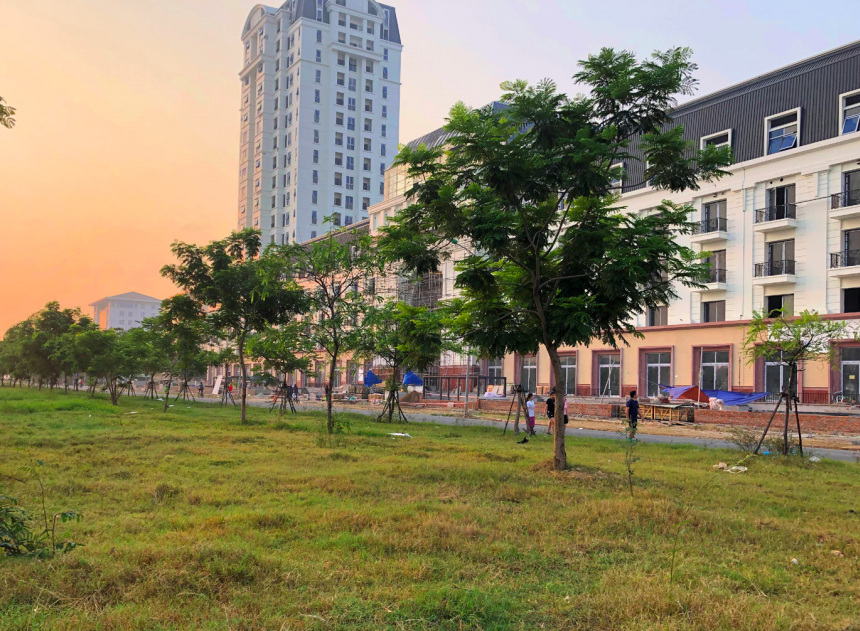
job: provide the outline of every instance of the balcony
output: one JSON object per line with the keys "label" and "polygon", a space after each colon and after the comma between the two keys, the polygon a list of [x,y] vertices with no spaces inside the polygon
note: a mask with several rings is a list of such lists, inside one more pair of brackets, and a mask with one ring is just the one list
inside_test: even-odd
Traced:
{"label": "balcony", "polygon": [[727,219],[723,217],[702,220],[694,225],[692,232],[691,241],[693,243],[701,244],[728,239],[727,224]]}
{"label": "balcony", "polygon": [[830,254],[830,267],[828,275],[832,277],[837,277],[860,276],[860,250],[849,250]]}
{"label": "balcony", "polygon": [[755,211],[754,220],[754,230],[762,233],[792,228],[797,227],[796,214],[796,204],[784,204],[769,207],[765,209]]}
{"label": "balcony", "polygon": [[761,285],[782,284],[795,282],[795,261],[791,260],[775,260],[770,262],[755,264],[753,284]]}
{"label": "balcony", "polygon": [[696,290],[702,293],[717,291],[723,291],[727,290],[726,271],[725,269],[715,268],[710,268],[708,279],[705,282],[703,288],[699,288]]}
{"label": "balcony", "polygon": [[831,194],[830,217],[834,219],[844,219],[860,217],[860,191],[848,191],[832,195]]}

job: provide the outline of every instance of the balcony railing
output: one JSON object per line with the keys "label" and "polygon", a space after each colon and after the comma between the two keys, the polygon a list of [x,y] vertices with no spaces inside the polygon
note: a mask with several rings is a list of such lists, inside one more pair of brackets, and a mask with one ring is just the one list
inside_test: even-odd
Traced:
{"label": "balcony railing", "polygon": [[831,209],[836,209],[854,206],[860,204],[860,190],[855,190],[853,191],[844,191],[846,192],[831,195]]}
{"label": "balcony railing", "polygon": [[712,268],[709,271],[707,283],[726,283],[726,269]]}
{"label": "balcony railing", "polygon": [[796,204],[784,204],[769,207],[762,210],[755,211],[755,223],[762,223],[786,219],[796,219]]}
{"label": "balcony railing", "polygon": [[723,217],[719,217],[715,218],[702,220],[693,226],[693,235],[703,234],[721,231],[727,231],[727,219]]}
{"label": "balcony railing", "polygon": [[775,260],[770,262],[755,264],[754,276],[757,278],[785,275],[795,275],[795,261],[791,260]]}
{"label": "balcony railing", "polygon": [[836,253],[831,253],[830,258],[830,268],[833,269],[856,266],[860,266],[860,250],[849,250]]}

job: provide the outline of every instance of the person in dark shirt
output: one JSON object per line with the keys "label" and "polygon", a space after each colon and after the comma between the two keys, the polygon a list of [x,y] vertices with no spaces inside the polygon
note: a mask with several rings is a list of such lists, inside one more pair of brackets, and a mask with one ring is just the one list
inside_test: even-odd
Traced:
{"label": "person in dark shirt", "polygon": [[547,399],[546,404],[546,414],[548,419],[548,423],[547,434],[550,435],[553,433],[553,429],[555,410],[555,389],[553,389],[550,395]]}
{"label": "person in dark shirt", "polygon": [[630,394],[626,402],[628,425],[628,437],[632,440],[635,435],[637,427],[639,415],[639,405],[637,393],[634,389]]}

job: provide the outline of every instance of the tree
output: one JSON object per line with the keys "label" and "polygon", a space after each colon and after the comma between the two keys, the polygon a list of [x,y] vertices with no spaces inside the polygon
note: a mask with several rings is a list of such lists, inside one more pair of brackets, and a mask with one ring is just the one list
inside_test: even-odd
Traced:
{"label": "tree", "polygon": [[30,368],[25,353],[25,343],[32,338],[34,330],[33,320],[29,318],[14,325],[7,330],[4,336],[2,348],[2,355],[3,373],[8,374],[13,387],[16,380],[20,387],[25,379],[29,381],[31,377]]}
{"label": "tree", "polygon": [[168,411],[170,391],[173,378],[179,373],[183,373],[187,370],[193,370],[203,352],[202,346],[210,337],[210,331],[199,302],[187,294],[180,294],[162,301],[161,310],[157,316],[143,320],[144,328],[153,334],[153,352],[164,357],[164,362],[161,371],[166,377],[167,383],[164,398],[164,412]]}
{"label": "tree", "polygon": [[4,98],[0,96],[0,125],[1,125],[9,129],[13,128],[16,122],[13,116],[14,116],[17,109],[6,104]]}
{"label": "tree", "polygon": [[[326,238],[303,244],[291,244],[267,250],[266,263],[268,269],[269,291],[275,291],[285,282],[292,283],[292,279],[298,279],[310,314],[302,320],[313,350],[326,354],[329,361],[328,387],[333,386],[336,377],[337,363],[345,353],[355,350],[360,338],[359,324],[366,308],[365,296],[358,289],[378,269],[378,258],[373,250],[370,235],[359,235],[354,229],[331,233]],[[327,396],[327,429],[330,434],[334,432],[334,421],[332,411],[332,396]]]}
{"label": "tree", "polygon": [[[504,108],[471,109],[460,103],[452,108],[445,130],[452,134],[447,148],[402,148],[394,164],[405,165],[414,184],[408,193],[411,202],[384,231],[381,247],[387,259],[401,261],[405,269],[421,274],[438,269],[454,241],[469,241],[475,252],[458,264],[457,286],[463,291],[454,325],[466,345],[492,358],[511,352],[536,353],[542,344],[548,352],[556,383],[563,383],[558,349],[563,345],[586,345],[596,339],[613,346],[637,334],[630,317],[676,298],[674,284],[698,285],[707,268],[691,249],[678,245],[673,236],[690,232],[689,207],[664,202],[656,213],[634,217],[617,206],[622,163],[645,162],[645,181],[655,187],[677,191],[697,189],[699,180],[709,181],[722,175],[731,158],[728,148],[700,150],[683,138],[683,129],[672,125],[671,112],[676,94],[692,94],[695,83],[689,49],[674,49],[640,62],[630,53],[606,49],[582,62],[574,78],[592,93],[570,100],[547,79],[532,87],[522,81],[502,84]],[[555,418],[554,467],[560,470],[567,466],[562,415]],[[562,409],[562,394],[557,392],[557,409]]]}
{"label": "tree", "polygon": [[405,368],[416,371],[425,371],[435,362],[446,347],[443,337],[440,313],[423,307],[414,307],[404,302],[391,299],[380,299],[366,309],[355,351],[355,357],[369,362],[380,359],[390,373],[386,386],[389,395],[377,420],[382,420],[387,414],[389,423],[393,422],[393,416],[396,409],[400,418],[405,419],[399,403],[399,385],[401,381],[401,370]]}
{"label": "tree", "polygon": [[774,319],[773,313],[755,312],[746,333],[743,350],[751,363],[762,357],[769,361],[777,361],[788,367],[788,380],[783,382],[781,396],[754,452],[758,453],[781,404],[785,399],[784,434],[783,454],[789,455],[789,427],[791,406],[794,402],[799,446],[802,456],[802,440],[799,413],[797,409],[797,368],[807,362],[826,361],[830,363],[835,359],[836,347],[832,342],[849,337],[847,323],[843,321],[823,320],[817,312],[803,311],[797,318],[788,317],[780,310]]}
{"label": "tree", "polygon": [[69,369],[63,360],[63,356],[56,353],[57,347],[61,342],[62,338],[81,317],[80,309],[65,309],[61,310],[58,302],[49,302],[42,310],[33,316],[34,326],[34,333],[31,345],[32,360],[40,377],[40,385],[42,380],[46,381],[49,387],[53,388],[62,374],[67,385],[68,373],[63,369]]}
{"label": "tree", "polygon": [[[87,364],[86,360],[79,355],[76,340],[77,336],[86,331],[97,330],[98,326],[87,316],[80,316],[75,323],[53,343],[51,357],[63,374],[65,391],[68,392],[68,376],[86,372]],[[78,387],[76,379],[73,389],[77,391]]]}
{"label": "tree", "polygon": [[249,338],[247,349],[248,356],[262,362],[263,371],[274,371],[280,378],[275,380],[279,392],[279,396],[283,396],[281,411],[285,410],[286,403],[292,400],[292,396],[287,394],[288,376],[296,371],[307,371],[310,361],[307,355],[311,350],[303,335],[303,325],[295,321],[289,323],[259,331]]}
{"label": "tree", "polygon": [[293,283],[287,282],[265,286],[259,259],[261,245],[259,232],[250,230],[233,233],[225,239],[212,242],[204,247],[178,242],[173,243],[172,250],[180,264],[166,266],[160,271],[209,310],[208,315],[214,329],[223,332],[236,348],[242,375],[241,394],[241,421],[245,423],[248,378],[245,353],[246,339],[251,332],[287,322],[304,309],[303,294]]}
{"label": "tree", "polygon": [[125,332],[117,329],[103,330],[94,329],[83,332],[76,337],[75,343],[78,347],[80,355],[88,357],[86,372],[92,381],[93,392],[99,380],[103,381],[104,389],[108,392],[113,405],[117,406],[122,393],[120,379],[130,374],[132,365],[136,362],[134,348]]}

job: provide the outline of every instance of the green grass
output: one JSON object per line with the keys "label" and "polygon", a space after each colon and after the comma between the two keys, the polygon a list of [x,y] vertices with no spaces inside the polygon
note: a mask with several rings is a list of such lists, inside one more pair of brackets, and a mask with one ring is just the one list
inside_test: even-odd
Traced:
{"label": "green grass", "polygon": [[[638,445],[635,498],[627,493],[622,441],[568,439],[569,473],[551,472],[551,441],[541,436],[522,446],[496,429],[411,424],[407,430],[414,438],[393,440],[385,433],[404,430],[350,414],[351,434],[329,441],[320,433],[323,415],[278,416],[261,409],[249,409],[250,425],[240,426],[236,409],[178,403],[165,414],[154,403],[125,398],[117,409],[101,398],[4,388],[0,390],[0,473],[16,476],[34,459],[42,459],[50,510],[80,510],[84,521],[61,527],[61,537],[86,546],[48,561],[0,558],[0,629],[203,629],[210,630],[387,629],[790,630],[855,628],[860,620],[860,465],[759,457],[743,475],[718,473],[714,483],[694,497],[718,461],[735,462],[739,454],[678,446]],[[36,512],[37,485],[0,478],[0,487]],[[673,585],[668,580],[674,537],[690,505],[678,551]]]}

